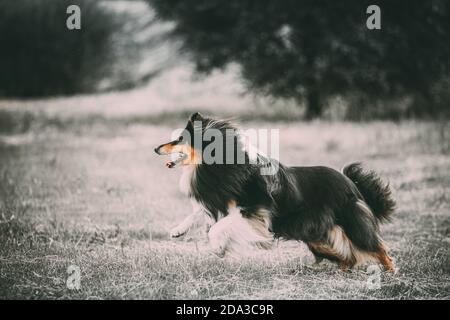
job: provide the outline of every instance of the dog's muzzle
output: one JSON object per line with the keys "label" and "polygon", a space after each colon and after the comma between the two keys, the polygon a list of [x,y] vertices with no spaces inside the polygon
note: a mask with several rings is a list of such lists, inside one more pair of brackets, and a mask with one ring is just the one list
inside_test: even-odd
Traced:
{"label": "dog's muzzle", "polygon": [[[166,166],[169,168],[173,168],[186,159],[187,159],[187,155],[185,153],[179,152],[178,155],[178,157],[173,161],[166,162]],[[156,153],[159,155],[168,155],[171,153],[162,152],[161,149],[164,145],[162,145],[154,149],[155,153]]]}

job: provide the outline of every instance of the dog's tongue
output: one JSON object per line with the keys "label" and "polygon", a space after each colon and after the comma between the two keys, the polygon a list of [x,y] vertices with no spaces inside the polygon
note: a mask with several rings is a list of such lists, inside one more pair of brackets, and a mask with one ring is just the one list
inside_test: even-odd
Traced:
{"label": "dog's tongue", "polygon": [[174,161],[170,161],[166,163],[166,166],[169,168],[173,168],[177,165],[176,164]]}
{"label": "dog's tongue", "polygon": [[176,160],[167,162],[166,165],[169,168],[173,168],[180,163],[185,159],[188,158],[186,157],[188,156],[183,153],[182,152]]}

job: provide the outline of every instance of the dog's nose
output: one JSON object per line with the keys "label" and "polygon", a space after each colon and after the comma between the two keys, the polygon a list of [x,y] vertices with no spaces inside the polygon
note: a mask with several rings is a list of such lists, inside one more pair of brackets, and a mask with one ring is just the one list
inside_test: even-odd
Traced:
{"label": "dog's nose", "polygon": [[158,153],[158,151],[159,147],[157,147],[154,149],[155,153],[159,154]]}

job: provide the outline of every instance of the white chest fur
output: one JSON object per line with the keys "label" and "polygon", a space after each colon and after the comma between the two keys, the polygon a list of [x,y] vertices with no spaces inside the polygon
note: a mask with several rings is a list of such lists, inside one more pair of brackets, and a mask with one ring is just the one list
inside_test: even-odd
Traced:
{"label": "white chest fur", "polygon": [[185,165],[187,166],[183,166],[182,173],[182,174],[179,181],[179,188],[182,193],[187,195],[189,192],[191,184],[191,181],[195,172],[195,165]]}

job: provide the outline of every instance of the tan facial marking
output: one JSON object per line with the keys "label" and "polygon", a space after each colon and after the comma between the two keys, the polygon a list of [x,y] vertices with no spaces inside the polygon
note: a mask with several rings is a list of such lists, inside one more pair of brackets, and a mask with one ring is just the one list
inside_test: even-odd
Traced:
{"label": "tan facial marking", "polygon": [[160,147],[160,152],[164,153],[165,154],[170,154],[175,152],[174,150],[173,152],[174,146],[175,145],[173,145],[169,143],[170,144],[166,144]]}
{"label": "tan facial marking", "polygon": [[188,145],[182,144],[173,144],[170,143],[163,145],[160,147],[160,151],[164,154],[182,153],[186,155],[187,157],[182,162],[183,165],[197,164],[201,163],[201,158],[202,160],[200,153],[195,150],[195,149]]}
{"label": "tan facial marking", "polygon": [[184,145],[185,148],[183,149],[185,150],[181,151],[187,155],[187,158],[182,162],[184,166],[185,165],[195,164],[199,164],[202,162],[201,153],[196,151],[195,149],[190,146]]}

